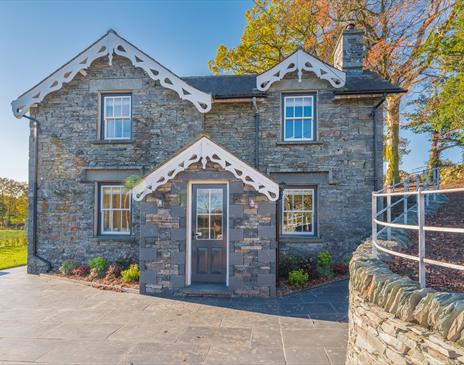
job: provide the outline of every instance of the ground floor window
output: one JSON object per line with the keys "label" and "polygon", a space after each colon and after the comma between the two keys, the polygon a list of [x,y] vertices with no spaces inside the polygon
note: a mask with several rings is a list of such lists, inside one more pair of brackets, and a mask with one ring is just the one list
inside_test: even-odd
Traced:
{"label": "ground floor window", "polygon": [[103,184],[99,186],[99,233],[103,235],[120,234],[129,235],[131,232],[131,199],[130,192],[122,185],[109,185]]}
{"label": "ground floor window", "polygon": [[306,188],[302,189],[298,188],[299,189],[285,189],[283,193],[282,206],[282,235],[315,235],[315,230],[314,224],[315,218],[315,188]]}

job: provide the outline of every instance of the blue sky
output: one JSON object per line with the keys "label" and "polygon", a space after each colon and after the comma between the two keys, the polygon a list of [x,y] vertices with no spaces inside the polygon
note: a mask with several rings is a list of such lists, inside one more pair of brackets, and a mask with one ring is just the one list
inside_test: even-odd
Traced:
{"label": "blue sky", "polygon": [[[217,46],[222,43],[231,46],[238,44],[245,24],[244,11],[252,6],[252,0],[235,1],[227,0],[192,1],[100,1],[49,2],[27,1],[0,1],[0,47],[1,51],[0,76],[0,177],[7,177],[25,181],[27,177],[28,147],[28,123],[26,119],[17,120],[11,113],[10,102],[50,73],[84,49],[111,28],[179,75],[209,75],[207,62],[214,57]],[[428,142],[426,136],[417,136],[407,132],[401,134],[411,140],[410,147],[413,151],[404,159],[403,168],[410,169],[423,165],[427,158]],[[457,159],[461,157],[456,150],[448,156]]]}

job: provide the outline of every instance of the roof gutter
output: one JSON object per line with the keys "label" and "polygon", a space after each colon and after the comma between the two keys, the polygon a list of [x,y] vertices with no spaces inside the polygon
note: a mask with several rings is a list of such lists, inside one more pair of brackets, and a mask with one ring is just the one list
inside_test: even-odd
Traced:
{"label": "roof gutter", "polygon": [[[33,140],[33,163],[32,168],[33,170],[30,179],[30,181],[32,176],[31,191],[32,189],[32,217],[30,231],[31,229],[31,243],[30,241],[32,255],[40,261],[47,267],[46,271],[49,271],[51,268],[51,263],[47,260],[37,254],[37,210],[38,200],[37,196],[38,186],[37,182],[38,180],[38,161],[39,145],[38,140],[40,127],[40,122],[33,117],[27,115],[23,115],[23,117],[29,120],[32,133],[31,133]],[[29,273],[29,267],[28,270]]]}

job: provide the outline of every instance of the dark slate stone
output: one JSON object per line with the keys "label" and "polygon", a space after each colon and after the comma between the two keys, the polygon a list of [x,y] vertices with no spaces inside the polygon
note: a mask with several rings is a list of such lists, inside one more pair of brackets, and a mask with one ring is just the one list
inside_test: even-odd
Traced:
{"label": "dark slate stone", "polygon": [[148,202],[142,201],[138,204],[140,204],[140,209],[141,213],[149,214],[153,214],[157,212],[158,209],[155,203],[151,202]]}
{"label": "dark slate stone", "polygon": [[229,252],[229,265],[243,265],[243,254],[231,252],[230,254]]}
{"label": "dark slate stone", "polygon": [[158,235],[158,231],[157,226],[150,224],[142,224],[140,230],[141,228],[141,236],[144,237],[152,236],[156,236]]}
{"label": "dark slate stone", "polygon": [[183,275],[171,275],[170,278],[170,284],[171,288],[175,289],[182,288],[185,286],[185,280]]}
{"label": "dark slate stone", "polygon": [[147,248],[140,248],[140,259],[142,260],[146,260],[146,261],[155,259],[156,257],[156,248],[152,248],[151,247]]}
{"label": "dark slate stone", "polygon": [[257,281],[259,286],[268,286],[270,287],[275,285],[276,279],[275,275],[273,274],[258,274],[257,277]]}
{"label": "dark slate stone", "polygon": [[186,237],[186,229],[184,228],[180,228],[178,229],[172,229],[171,232],[171,238],[172,240],[185,241]]}
{"label": "dark slate stone", "polygon": [[179,265],[184,264],[186,259],[186,255],[185,251],[180,251],[182,252],[172,252],[171,255],[171,264],[175,265]]}
{"label": "dark slate stone", "polygon": [[244,207],[240,205],[230,205],[229,208],[229,217],[232,218],[241,218],[243,217]]}
{"label": "dark slate stone", "polygon": [[276,235],[276,227],[272,225],[268,226],[264,226],[260,225],[258,228],[258,235],[260,239],[275,239]]}
{"label": "dark slate stone", "polygon": [[170,207],[172,216],[176,216],[182,218],[186,216],[186,207],[177,205],[175,205]]}
{"label": "dark slate stone", "polygon": [[242,241],[244,237],[244,233],[242,229],[229,228],[229,240],[232,241]]}
{"label": "dark slate stone", "polygon": [[269,203],[260,202],[258,205],[258,214],[261,215],[271,215],[276,213],[276,207],[275,202],[267,202]]}
{"label": "dark slate stone", "polygon": [[276,258],[276,251],[273,249],[263,249],[258,252],[258,262],[262,263],[266,263],[275,262]]}
{"label": "dark slate stone", "polygon": [[[140,283],[143,284],[150,283],[155,283],[156,279],[156,273],[152,271],[141,271],[140,276]],[[143,286],[145,285],[140,285]]]}

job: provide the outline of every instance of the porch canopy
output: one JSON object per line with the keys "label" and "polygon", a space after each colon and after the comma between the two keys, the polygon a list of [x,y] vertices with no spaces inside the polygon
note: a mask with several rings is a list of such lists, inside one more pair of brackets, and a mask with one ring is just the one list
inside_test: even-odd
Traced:
{"label": "porch canopy", "polygon": [[140,201],[148,194],[155,191],[159,187],[165,184],[181,172],[187,169],[190,165],[200,162],[205,170],[208,160],[220,166],[225,170],[230,172],[245,184],[252,186],[255,190],[263,194],[271,201],[277,201],[279,194],[279,188],[278,184],[260,172],[215,143],[205,135],[201,135],[196,141],[181,150],[151,173],[144,177],[143,180],[132,189],[133,197],[135,201]]}

